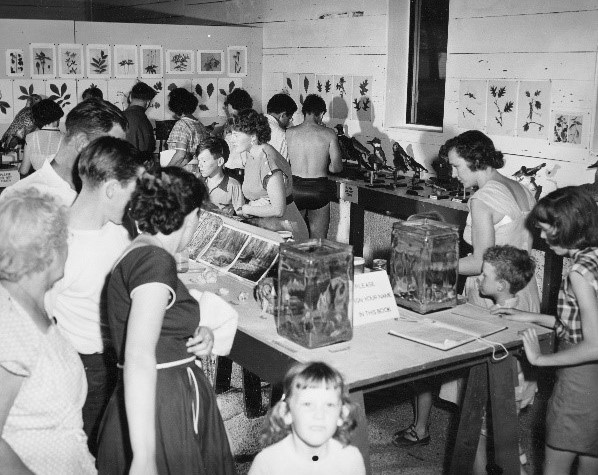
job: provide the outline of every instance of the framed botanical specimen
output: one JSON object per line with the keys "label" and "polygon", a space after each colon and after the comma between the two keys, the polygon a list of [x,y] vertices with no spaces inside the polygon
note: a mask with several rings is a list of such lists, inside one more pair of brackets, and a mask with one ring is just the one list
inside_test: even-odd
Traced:
{"label": "framed botanical specimen", "polygon": [[111,78],[111,47],[107,44],[88,44],[86,53],[87,73],[87,78],[100,79]]}
{"label": "framed botanical specimen", "polygon": [[224,52],[221,50],[216,50],[204,51],[200,50],[197,54],[197,70],[198,74],[222,74],[224,71]]}
{"label": "framed botanical specimen", "polygon": [[227,49],[228,75],[232,77],[238,77],[247,76],[247,46],[229,46]]}
{"label": "framed botanical specimen", "polygon": [[138,64],[137,45],[114,45],[113,53],[114,61],[114,76],[117,78],[138,78]]}
{"label": "framed botanical specimen", "polygon": [[166,50],[166,74],[193,74],[195,71],[194,62],[195,52],[192,50]]}
{"label": "framed botanical specimen", "polygon": [[84,75],[83,48],[82,44],[58,44],[58,76],[61,78],[82,78]]}
{"label": "framed botanical specimen", "polygon": [[140,45],[140,74],[141,78],[161,78],[163,75],[163,50],[161,46],[155,45]]}
{"label": "framed botanical specimen", "polygon": [[30,46],[30,64],[31,78],[36,79],[56,78],[56,52],[55,45],[50,43],[32,43]]}
{"label": "framed botanical specimen", "polygon": [[24,51],[21,49],[6,49],[6,75],[9,77],[24,77]]}

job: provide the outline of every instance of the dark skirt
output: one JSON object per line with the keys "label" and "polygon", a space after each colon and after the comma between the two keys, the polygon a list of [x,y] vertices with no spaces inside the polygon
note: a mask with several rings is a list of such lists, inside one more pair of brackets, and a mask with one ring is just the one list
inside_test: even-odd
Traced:
{"label": "dark skirt", "polygon": [[[203,475],[231,475],[236,473],[233,457],[231,453],[227,436],[217,403],[215,394],[202,370],[194,364],[158,370],[156,404],[156,460],[158,471],[161,475],[180,475],[184,474]],[[121,475],[127,474],[132,458],[124,401],[124,386],[122,378],[109,403],[100,428],[98,458],[98,474]],[[198,434],[194,429],[194,408],[196,401],[195,383],[189,374],[188,367],[195,376],[199,398],[199,406],[197,416]]]}
{"label": "dark skirt", "polygon": [[[549,404],[546,420],[546,445],[554,449],[571,452],[594,457],[598,457],[598,362],[567,367],[562,367],[557,370],[557,378]],[[561,350],[574,345],[561,342],[559,344]]]}

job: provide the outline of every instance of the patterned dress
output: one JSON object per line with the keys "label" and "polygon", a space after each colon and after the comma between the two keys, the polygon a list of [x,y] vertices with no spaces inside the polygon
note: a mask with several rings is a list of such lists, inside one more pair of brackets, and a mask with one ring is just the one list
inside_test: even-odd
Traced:
{"label": "patterned dress", "polygon": [[23,378],[22,384],[4,425],[2,437],[30,470],[36,474],[53,475],[84,475],[96,473],[93,457],[88,450],[81,412],[87,393],[87,386],[83,366],[77,353],[68,341],[53,323],[44,334],[23,309],[0,284],[0,365],[8,372]]}

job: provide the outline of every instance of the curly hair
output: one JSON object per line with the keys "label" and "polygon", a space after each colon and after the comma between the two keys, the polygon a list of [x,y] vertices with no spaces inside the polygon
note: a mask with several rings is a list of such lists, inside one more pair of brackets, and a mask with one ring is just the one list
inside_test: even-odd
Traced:
{"label": "curly hair", "polygon": [[462,158],[467,162],[469,168],[473,171],[480,170],[484,170],[490,167],[498,170],[504,166],[504,160],[502,152],[496,150],[491,139],[483,133],[477,130],[470,130],[450,139],[440,148],[439,157],[445,160],[448,160],[448,154],[452,149]]}
{"label": "curly hair", "polygon": [[235,110],[239,112],[245,110],[253,108],[253,100],[247,91],[241,88],[236,88],[227,95],[224,103],[225,107],[229,105]]}
{"label": "curly hair", "polygon": [[66,252],[68,232],[68,212],[66,207],[61,205],[53,196],[42,193],[35,188],[30,187],[20,190],[6,191],[7,195],[0,204],[0,279],[9,281],[16,282],[26,275],[46,269],[51,264],[57,252]]}
{"label": "curly hair", "polygon": [[541,199],[535,206],[527,217],[526,222],[528,229],[532,230],[541,223],[547,224],[554,229],[551,233],[547,233],[546,238],[548,244],[570,249],[581,249],[598,246],[598,207],[592,196],[583,188],[575,186],[569,186],[555,190]]}
{"label": "curly hair", "polygon": [[248,109],[240,112],[232,121],[231,126],[231,130],[241,132],[250,135],[255,135],[258,144],[261,144],[269,142],[271,138],[271,128],[265,115],[259,113],[252,109]]}
{"label": "curly hair", "polygon": [[44,99],[33,105],[31,109],[32,117],[35,124],[38,128],[41,128],[57,121],[64,116],[64,111],[57,103],[50,99]]}
{"label": "curly hair", "polygon": [[263,448],[284,439],[292,430],[292,424],[285,423],[285,415],[289,412],[288,402],[297,392],[307,388],[318,388],[324,386],[328,389],[335,389],[339,391],[342,406],[341,415],[342,424],[337,429],[333,437],[346,446],[350,441],[352,433],[357,425],[356,414],[356,406],[350,401],[348,389],[345,385],[341,374],[335,369],[323,362],[309,362],[307,363],[299,363],[290,368],[283,379],[283,398],[269,411],[260,439]]}
{"label": "curly hair", "polygon": [[168,235],[182,227],[185,218],[189,213],[201,206],[205,193],[205,187],[197,177],[181,168],[176,166],[163,168],[154,175],[146,173],[138,179],[136,188],[132,196],[129,214],[136,222],[140,230],[153,235],[160,233]]}
{"label": "curly hair", "polygon": [[174,88],[169,94],[169,98],[168,107],[174,114],[180,117],[186,114],[190,115],[194,113],[198,105],[198,98],[191,92],[184,88]]}
{"label": "curly hair", "polygon": [[483,254],[483,261],[491,264],[494,268],[497,279],[505,280],[510,286],[510,293],[515,294],[525,288],[533,276],[535,269],[535,263],[527,251],[519,249],[509,245],[489,247]]}
{"label": "curly hair", "polygon": [[85,101],[89,99],[98,99],[103,100],[103,94],[102,90],[98,87],[94,85],[92,85],[92,86],[84,90],[82,94],[82,101]]}
{"label": "curly hair", "polygon": [[275,114],[281,114],[286,112],[287,116],[292,116],[296,112],[298,108],[296,102],[291,98],[289,94],[283,93],[279,93],[272,96],[267,104],[267,108],[266,109],[268,114],[274,113]]}

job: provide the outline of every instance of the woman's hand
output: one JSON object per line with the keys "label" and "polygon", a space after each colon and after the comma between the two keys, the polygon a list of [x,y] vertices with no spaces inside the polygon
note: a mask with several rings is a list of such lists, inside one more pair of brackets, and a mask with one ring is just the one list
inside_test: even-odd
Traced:
{"label": "woman's hand", "polygon": [[540,360],[542,355],[538,338],[537,334],[535,329],[531,328],[523,331],[522,337],[527,358],[531,365],[539,365]]}
{"label": "woman's hand", "polygon": [[214,345],[214,336],[212,330],[207,327],[199,326],[196,330],[193,337],[189,338],[186,344],[188,353],[193,353],[196,357],[210,356]]}

